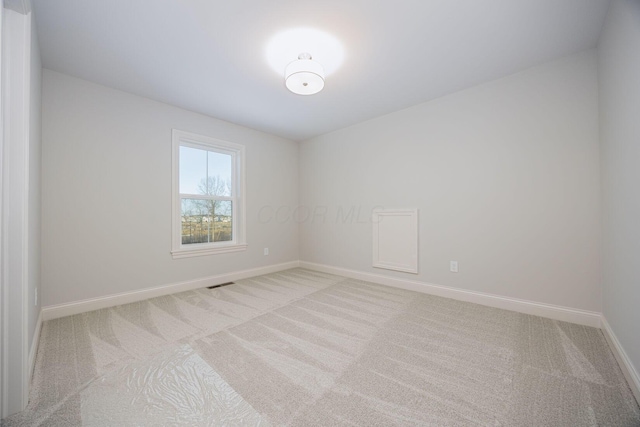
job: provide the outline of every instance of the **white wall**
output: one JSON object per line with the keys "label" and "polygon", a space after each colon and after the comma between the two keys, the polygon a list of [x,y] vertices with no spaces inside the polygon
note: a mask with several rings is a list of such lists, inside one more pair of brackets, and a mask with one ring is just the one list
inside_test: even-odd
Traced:
{"label": "white wall", "polygon": [[28,230],[28,288],[28,304],[30,308],[29,312],[28,339],[30,353],[38,317],[40,312],[40,298],[35,305],[35,292],[40,289],[41,271],[40,259],[41,243],[41,184],[40,180],[41,168],[41,92],[42,70],[36,27],[31,13],[32,24],[31,29],[31,37],[30,96],[30,112],[29,119],[30,123],[29,140],[29,161]]}
{"label": "white wall", "polygon": [[637,371],[640,369],[640,142],[640,2],[636,1],[617,1],[612,4],[601,35],[598,51],[601,134],[601,154],[603,182],[603,226],[604,230],[603,259],[603,313]]}
{"label": "white wall", "polygon": [[[476,291],[599,312],[601,308],[600,264],[600,190],[596,58],[593,49],[576,55],[303,142],[300,148],[300,202],[316,214],[304,219],[300,229],[301,260]],[[420,209],[419,240],[419,276],[372,268],[372,244],[371,209],[377,206]],[[460,273],[449,273],[449,260],[458,260]],[[344,213],[355,207],[354,216],[345,220]]]}
{"label": "white wall", "polygon": [[[91,83],[45,69],[43,73],[42,218],[42,299],[45,306],[169,284],[298,259],[298,226],[293,222],[262,221],[259,217],[261,207],[271,205],[295,206],[298,202],[298,145],[290,141],[209,117]],[[175,128],[246,145],[247,227],[248,250],[244,252],[174,260],[171,256],[171,128]],[[263,256],[263,247],[270,247],[270,256]]]}

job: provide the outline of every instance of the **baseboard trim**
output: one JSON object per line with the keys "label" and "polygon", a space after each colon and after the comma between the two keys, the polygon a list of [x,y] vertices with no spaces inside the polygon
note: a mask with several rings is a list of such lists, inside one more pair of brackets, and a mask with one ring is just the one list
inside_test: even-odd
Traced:
{"label": "baseboard trim", "polygon": [[471,291],[458,289],[419,281],[396,278],[371,273],[303,261],[289,262],[223,274],[157,287],[68,303],[43,307],[39,313],[29,355],[29,382],[33,375],[42,325],[45,321],[147,299],[224,283],[276,272],[298,267],[408,290],[529,314],[593,327],[601,328],[637,401],[640,402],[640,376],[604,316],[600,313]]}
{"label": "baseboard trim", "polygon": [[50,320],[91,311],[139,301],[147,299],[224,283],[276,272],[298,267],[299,261],[288,262],[207,277],[183,282],[129,292],[114,294],[102,297],[43,307],[41,313],[43,321]]}
{"label": "baseboard trim", "polygon": [[370,282],[474,303],[529,314],[600,328],[602,317],[600,313],[495,295],[459,289],[412,280],[391,277],[303,261],[289,262],[228,273],[157,287],[122,293],[68,303],[43,307],[40,314],[38,329],[41,322],[67,316],[171,294],[280,271],[300,267]]}
{"label": "baseboard trim", "polygon": [[605,337],[608,342],[611,349],[638,403],[640,404],[640,376],[612,329],[603,314],[601,321],[602,323],[602,330]]}
{"label": "baseboard trim", "polygon": [[391,277],[303,261],[300,261],[300,267],[327,273],[375,283],[434,295],[518,312],[599,328],[601,327],[601,313],[547,304],[478,292],[459,289],[412,280]]}
{"label": "baseboard trim", "polygon": [[40,336],[43,320],[43,312],[44,311],[40,310],[36,323],[34,334],[31,345],[29,353],[28,365],[29,369],[29,385],[31,384],[31,380],[34,372],[36,357],[39,344]]}

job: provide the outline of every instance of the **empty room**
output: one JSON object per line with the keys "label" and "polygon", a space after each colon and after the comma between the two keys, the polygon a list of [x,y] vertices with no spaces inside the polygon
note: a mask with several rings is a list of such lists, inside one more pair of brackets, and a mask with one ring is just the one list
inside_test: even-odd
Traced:
{"label": "empty room", "polygon": [[191,0],[0,0],[0,126],[0,420],[5,426],[640,426],[640,0],[301,0],[247,1]]}

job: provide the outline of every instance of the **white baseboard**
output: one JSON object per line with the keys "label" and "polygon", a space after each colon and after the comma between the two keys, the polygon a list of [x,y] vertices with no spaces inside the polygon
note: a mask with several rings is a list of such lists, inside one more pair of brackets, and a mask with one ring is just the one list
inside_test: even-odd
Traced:
{"label": "white baseboard", "polygon": [[638,403],[640,403],[640,375],[629,358],[603,314],[601,321],[602,321],[602,331],[610,346],[613,353],[616,358],[621,369]]}
{"label": "white baseboard", "polygon": [[391,277],[308,262],[300,260],[300,267],[318,271],[403,289],[415,291],[468,302],[544,317],[599,328],[601,324],[601,313],[529,301],[478,292],[459,289],[417,281]]}
{"label": "white baseboard", "polygon": [[33,373],[42,324],[45,321],[67,316],[171,294],[262,275],[299,267],[408,290],[529,314],[593,327],[601,328],[638,402],[640,402],[640,376],[628,357],[607,321],[600,313],[483,293],[459,289],[412,280],[391,277],[303,261],[293,261],[284,263],[207,277],[189,281],[152,288],[63,304],[43,307],[38,318],[29,357],[30,380]]}
{"label": "white baseboard", "polygon": [[50,320],[100,309],[139,301],[147,299],[210,286],[276,272],[298,267],[299,261],[290,262],[272,265],[251,269],[217,275],[174,284],[111,295],[68,303],[43,307],[41,314],[44,321]]}
{"label": "white baseboard", "polygon": [[28,365],[29,369],[29,384],[31,384],[31,380],[34,372],[36,358],[40,337],[41,329],[43,321],[43,311],[41,310],[37,319],[34,334],[31,345],[29,353]]}
{"label": "white baseboard", "polygon": [[174,284],[122,293],[57,305],[42,307],[40,322],[67,316],[171,294],[261,275],[298,267],[314,270],[375,283],[489,306],[600,328],[601,324],[601,313],[529,301],[472,291],[464,290],[417,281],[391,277],[370,273],[302,261],[294,261],[284,263],[202,278]]}

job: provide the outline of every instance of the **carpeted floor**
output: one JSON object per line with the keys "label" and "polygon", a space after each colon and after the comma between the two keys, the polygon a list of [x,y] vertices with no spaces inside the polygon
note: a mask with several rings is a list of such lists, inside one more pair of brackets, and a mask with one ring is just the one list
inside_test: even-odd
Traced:
{"label": "carpeted floor", "polygon": [[476,426],[640,426],[640,411],[600,330],[299,269],[242,280],[228,287],[192,291],[45,322],[42,332],[28,409],[3,421],[2,426],[88,426],[195,425],[388,426],[397,425]]}

